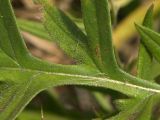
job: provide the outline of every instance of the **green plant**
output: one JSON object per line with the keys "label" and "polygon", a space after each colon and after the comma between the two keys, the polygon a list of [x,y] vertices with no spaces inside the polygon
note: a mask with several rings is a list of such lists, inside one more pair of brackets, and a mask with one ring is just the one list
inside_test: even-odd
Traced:
{"label": "green plant", "polygon": [[66,85],[78,85],[100,87],[115,90],[128,96],[128,99],[118,100],[116,101],[117,105],[122,112],[115,116],[107,119],[114,120],[126,120],[130,119],[143,120],[148,120],[152,118],[152,110],[159,100],[160,85],[148,80],[151,80],[155,78],[150,78],[150,69],[148,69],[152,61],[153,57],[160,62],[160,35],[152,31],[150,28],[152,24],[152,15],[153,7],[150,8],[147,13],[144,22],[144,26],[136,25],[137,28],[142,37],[142,42],[139,56],[138,69],[138,73],[137,77],[132,76],[120,69],[116,61],[112,41],[112,32],[108,0],[82,0],[82,8],[85,27],[87,35],[82,32],[65,14],[53,6],[52,6],[45,0],[35,0],[43,6],[45,19],[44,20],[44,25],[49,34],[69,56],[73,57],[76,61],[76,65],[58,65],[45,62],[34,57],[29,53],[17,27],[14,15],[9,0],[0,0],[0,120],[10,120],[15,119],[34,96],[45,89],[55,86]]}

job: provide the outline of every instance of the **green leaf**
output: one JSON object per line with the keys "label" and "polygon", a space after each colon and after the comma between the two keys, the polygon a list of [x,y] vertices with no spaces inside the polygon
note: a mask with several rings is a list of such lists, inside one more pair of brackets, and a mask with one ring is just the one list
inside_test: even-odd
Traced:
{"label": "green leaf", "polygon": [[[123,93],[129,96],[140,98],[146,97],[146,95],[151,94],[160,93],[160,86],[154,83],[149,82],[132,76],[119,69],[115,72],[115,66],[117,66],[115,62],[114,57],[111,39],[111,29],[110,22],[104,24],[104,26],[110,28],[104,28],[102,24],[98,26],[101,38],[105,38],[100,43],[101,53],[106,48],[111,51],[108,52],[107,56],[101,54],[103,60],[105,60],[105,66],[100,66],[100,70],[95,67],[91,60],[89,51],[87,51],[86,42],[82,37],[86,38],[84,34],[73,24],[71,20],[60,11],[53,7],[53,8],[47,3],[43,1],[44,5],[45,13],[49,21],[46,23],[48,31],[52,33],[53,37],[60,39],[60,44],[63,44],[66,48],[66,53],[73,51],[74,53],[73,49],[71,51],[65,46],[69,42],[74,48],[76,44],[79,41],[78,51],[77,55],[74,55],[77,51],[73,54],[71,53],[76,59],[83,57],[85,58],[83,62],[86,64],[68,65],[59,65],[48,63],[44,61],[37,59],[30,55],[16,25],[15,17],[14,17],[10,2],[9,0],[0,0],[0,19],[0,59],[0,79],[0,119],[5,120],[15,119],[24,108],[31,100],[33,97],[43,90],[52,87],[64,85],[81,85],[99,87],[112,89]],[[96,9],[101,11],[106,10],[107,15],[108,16],[104,18],[109,20],[109,11],[107,5],[107,2],[103,1],[101,2],[93,1],[94,5],[96,5]],[[105,68],[105,72],[100,72],[106,65],[109,68]],[[49,25],[53,28],[57,29],[49,30]],[[104,31],[109,37],[102,33]],[[108,73],[112,73],[113,76],[108,75]],[[106,43],[107,48],[102,42]],[[87,2],[83,1],[83,3],[88,4]],[[90,3],[92,1],[86,0]],[[89,8],[90,10],[90,6],[85,6]],[[105,5],[101,3],[106,3]],[[97,5],[94,3],[98,3]],[[104,15],[100,16],[100,18]],[[91,40],[91,44],[93,44]]]}
{"label": "green leaf", "polygon": [[154,79],[158,76],[160,75],[160,64],[154,59],[152,64],[151,71],[152,79]]}
{"label": "green leaf", "polygon": [[[131,120],[129,119],[134,120],[151,120],[152,114],[152,110],[153,112],[154,107],[158,102],[160,98],[160,96],[158,94],[155,94],[151,95],[147,95],[149,96],[142,98],[144,99],[130,100],[124,101],[125,105],[125,109],[116,116],[109,119],[107,120]],[[127,105],[126,103],[127,101]],[[137,103],[138,101],[138,105]]]}
{"label": "green leaf", "polygon": [[[17,26],[13,12],[11,9],[11,5],[9,0],[0,0],[0,27],[3,29],[0,29],[0,46],[3,51],[10,57],[14,59],[17,64],[19,64],[20,67],[24,67],[25,68],[38,70],[45,71],[50,71],[48,72],[55,71],[53,72],[57,71],[58,72],[59,70],[68,72],[70,73],[71,71],[77,73],[77,70],[85,73],[83,68],[81,66],[80,68],[77,66],[69,66],[71,67],[61,65],[57,65],[48,63],[38,59],[31,56],[27,49],[23,39],[22,38],[17,27]],[[3,7],[4,6],[6,7]]]}
{"label": "green leaf", "polygon": [[160,46],[159,48],[160,42],[159,43],[160,39],[160,34],[159,34],[148,28],[140,25],[136,25],[137,29],[138,30],[140,34],[143,39],[142,40],[144,41],[142,41],[148,49],[149,52],[153,54],[153,55],[159,63],[160,61]]}
{"label": "green leaf", "polygon": [[[141,41],[140,45],[139,54],[138,64],[137,77],[138,77],[149,80],[152,78],[149,76],[152,76],[148,74],[150,74],[150,69],[152,61],[152,58],[150,54],[146,48]],[[148,10],[144,19],[143,24],[143,25],[147,27],[152,28],[153,24],[152,26],[153,22],[153,4]]]}
{"label": "green leaf", "polygon": [[111,19],[109,7],[108,0],[82,0],[82,6],[83,16],[85,27],[87,34],[89,46],[90,51],[93,59],[97,66],[101,71],[106,72],[111,74],[115,73],[115,72],[117,68],[117,64],[115,59],[113,47],[112,42],[112,34]]}
{"label": "green leaf", "polygon": [[46,0],[36,0],[43,5],[45,17],[44,22],[45,27],[49,33],[49,34],[53,40],[55,40],[66,53],[77,60],[78,60],[79,63],[83,64],[85,63],[93,66],[92,60],[90,59],[89,54],[85,51],[88,51],[88,47],[87,38],[85,34],[77,27],[75,23],[72,22],[70,18],[66,16],[63,12],[59,10],[54,6],[50,5]]}
{"label": "green leaf", "polygon": [[[13,17],[13,11],[10,9],[11,5],[9,4],[9,0],[0,0],[0,29],[1,27],[0,32],[0,37],[1,35],[0,42],[0,46],[1,48],[7,55],[15,60],[17,60],[20,64],[23,60],[23,56],[26,56],[28,52],[27,51],[26,47],[24,43],[21,39],[22,39],[20,34],[17,28],[16,22],[15,21],[15,17]],[[4,6],[6,7],[1,7]]]}
{"label": "green leaf", "polygon": [[109,100],[110,96],[108,94],[108,96],[103,94],[99,92],[94,92],[92,93],[93,95],[96,99],[98,103],[101,107],[102,109],[109,113],[112,113],[114,111],[112,105],[110,103],[110,98]]}
{"label": "green leaf", "polygon": [[18,65],[14,60],[9,57],[0,49],[0,67],[3,67],[5,65],[7,67],[14,67],[12,68],[17,67],[18,67]]}
{"label": "green leaf", "polygon": [[129,98],[127,99],[119,99],[114,101],[116,102],[114,102],[118,110],[123,111],[123,110],[127,110],[131,108],[140,101],[140,99],[134,98]]}
{"label": "green leaf", "polygon": [[53,73],[38,71],[31,70],[29,69],[9,68],[2,68],[1,66],[0,73],[0,81],[3,82],[7,82],[7,89],[3,90],[1,94],[0,93],[1,98],[0,103],[1,108],[0,117],[2,120],[4,119],[8,119],[15,118],[18,114],[33,97],[41,91],[48,88],[55,86],[66,85],[80,85],[97,86],[101,87],[114,89],[126,94],[135,96],[142,92],[145,94],[157,92],[160,92],[157,90],[144,88],[142,87],[135,86],[131,84],[125,84],[122,82],[120,82],[113,80],[105,78],[94,77],[88,76],[76,75],[61,73]]}
{"label": "green leaf", "polygon": [[[153,101],[150,101],[150,97],[145,97],[145,99],[129,98],[131,99],[124,100],[120,100],[118,101],[118,105],[121,111],[118,115],[112,118],[114,120],[133,119],[144,120],[142,119],[150,120],[151,118],[153,105]],[[152,58],[146,47],[144,46],[142,42],[140,44],[139,57],[138,62],[138,66],[137,77],[142,78],[146,80],[150,80],[151,78],[150,72],[151,73]],[[152,28],[153,18],[153,4],[148,10],[146,14],[143,22],[144,26],[146,26]],[[144,39],[143,37],[142,39]],[[149,101],[151,102],[148,102]]]}

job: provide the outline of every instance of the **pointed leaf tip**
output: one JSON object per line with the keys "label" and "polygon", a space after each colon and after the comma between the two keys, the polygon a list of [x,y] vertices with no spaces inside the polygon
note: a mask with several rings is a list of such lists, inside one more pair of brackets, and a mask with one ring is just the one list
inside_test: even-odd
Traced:
{"label": "pointed leaf tip", "polygon": [[142,25],[140,25],[136,23],[134,23],[135,26],[138,31],[140,32],[141,28]]}

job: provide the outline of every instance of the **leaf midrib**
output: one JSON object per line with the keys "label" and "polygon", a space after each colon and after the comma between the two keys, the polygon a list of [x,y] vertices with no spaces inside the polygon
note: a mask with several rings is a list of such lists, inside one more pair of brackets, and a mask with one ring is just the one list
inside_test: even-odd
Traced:
{"label": "leaf midrib", "polygon": [[[121,85],[125,87],[126,85],[126,87],[130,87],[144,91],[155,93],[160,93],[160,90],[152,88],[142,86],[129,83],[121,81],[119,81],[107,78],[104,78],[92,76],[83,75],[75,74],[61,73],[53,72],[49,72],[38,70],[27,69],[21,68],[13,68],[5,67],[1,67],[0,70],[6,71],[5,70],[21,71],[26,72],[39,73],[39,75],[44,74],[52,75],[61,76],[71,77],[80,78],[88,80],[93,80],[94,83],[96,79],[96,82],[102,83],[111,82],[109,83],[114,83],[118,85]],[[80,85],[84,83],[78,83]]]}

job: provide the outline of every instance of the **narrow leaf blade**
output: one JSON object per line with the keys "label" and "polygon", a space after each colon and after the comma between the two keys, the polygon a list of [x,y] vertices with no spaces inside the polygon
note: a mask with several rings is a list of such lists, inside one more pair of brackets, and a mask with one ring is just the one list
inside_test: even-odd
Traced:
{"label": "narrow leaf blade", "polygon": [[21,62],[25,56],[26,55],[28,54],[24,41],[23,41],[16,24],[15,17],[13,14],[13,10],[11,9],[11,5],[10,0],[0,0],[0,28],[1,26],[0,33],[0,46],[3,51],[10,57],[18,61],[19,62]]}
{"label": "narrow leaf blade", "polygon": [[112,29],[111,25],[110,12],[108,0],[82,0],[82,6],[83,16],[85,27],[87,33],[89,46],[92,56],[92,58],[101,71],[111,73],[111,74],[116,71],[117,65],[115,58],[114,53],[112,42]]}
{"label": "narrow leaf blade", "polygon": [[142,38],[143,38],[142,41],[148,49],[149,52],[152,53],[152,54],[156,59],[159,63],[160,61],[160,48],[158,40],[159,42],[160,40],[160,35],[152,30],[143,26],[139,25],[136,25],[137,29],[139,32]]}
{"label": "narrow leaf blade", "polygon": [[87,53],[88,49],[87,37],[86,36],[76,25],[75,23],[61,11],[54,6],[50,5],[46,0],[36,0],[40,3],[41,3],[44,9],[44,14],[45,18],[44,21],[44,25],[49,34],[53,40],[59,44],[60,46],[65,52],[76,60],[77,59],[80,64],[83,63],[92,64],[92,62],[90,58],[89,59],[89,54]]}
{"label": "narrow leaf blade", "polygon": [[[143,44],[142,42],[140,43],[139,56],[138,63],[137,76],[143,79],[152,79],[148,76],[151,76],[149,75],[150,73],[150,69],[152,61],[152,58],[150,54],[146,48]],[[153,24],[152,26],[153,22],[153,4],[148,10],[144,19],[143,24],[143,25],[147,27],[152,28]]]}

